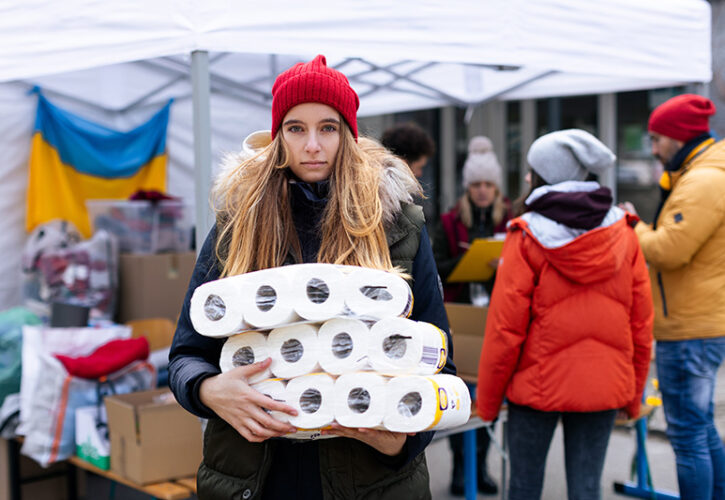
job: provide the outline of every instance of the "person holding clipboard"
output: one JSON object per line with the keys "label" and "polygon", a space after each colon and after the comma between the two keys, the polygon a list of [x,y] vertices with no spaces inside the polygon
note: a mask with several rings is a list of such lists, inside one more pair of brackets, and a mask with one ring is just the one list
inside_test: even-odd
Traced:
{"label": "person holding clipboard", "polygon": [[[433,251],[439,272],[444,284],[444,298],[446,302],[472,303],[476,295],[490,296],[495,275],[483,283],[451,283],[448,279],[475,239],[488,238],[506,231],[506,224],[512,216],[510,203],[501,192],[502,169],[498,161],[489,138],[477,135],[469,142],[467,158],[463,168],[463,185],[465,192],[453,209],[442,215],[433,240]],[[486,429],[482,428],[477,431],[478,489],[483,494],[497,494],[498,487],[488,474],[486,460],[490,439]],[[454,495],[464,495],[463,439],[461,434],[453,434],[449,439],[453,456],[453,470],[450,492]],[[496,267],[499,260],[493,259],[480,265]]]}
{"label": "person holding clipboard", "polygon": [[[512,217],[511,203],[503,195],[500,188],[503,174],[489,137],[477,136],[470,140],[468,148],[468,156],[463,168],[463,181],[464,193],[452,210],[443,214],[433,239],[433,250],[439,272],[444,284],[444,298],[445,302],[472,303],[471,288],[470,283],[450,283],[449,278],[475,239],[490,238],[497,234],[505,233],[507,223]],[[486,292],[489,296],[493,287],[493,277],[483,283]],[[493,259],[486,264],[496,269],[498,259]]]}

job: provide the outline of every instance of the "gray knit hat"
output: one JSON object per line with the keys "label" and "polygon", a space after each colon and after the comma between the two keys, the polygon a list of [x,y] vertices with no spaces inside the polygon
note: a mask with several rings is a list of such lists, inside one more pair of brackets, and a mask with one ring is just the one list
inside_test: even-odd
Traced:
{"label": "gray knit hat", "polygon": [[527,160],[532,169],[544,180],[551,185],[566,181],[573,180],[581,181],[586,179],[588,173],[599,174],[614,164],[616,157],[606,146],[595,137],[586,131],[578,129],[568,129],[547,134],[537,139],[531,146],[528,152]]}
{"label": "gray knit hat", "polygon": [[463,186],[465,190],[473,183],[485,181],[493,183],[500,189],[502,177],[502,169],[493,150],[492,142],[489,138],[482,136],[476,136],[471,139],[468,146],[468,156],[463,168]]}

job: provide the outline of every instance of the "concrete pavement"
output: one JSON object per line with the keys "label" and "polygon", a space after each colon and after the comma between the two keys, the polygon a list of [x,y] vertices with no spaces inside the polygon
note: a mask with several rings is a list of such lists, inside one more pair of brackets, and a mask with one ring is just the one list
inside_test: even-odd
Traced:
{"label": "concrete pavement", "polygon": [[[666,427],[662,408],[657,408],[650,421],[650,431],[647,441],[647,452],[655,488],[672,492],[678,492],[674,453],[664,433]],[[635,429],[616,428],[611,436],[602,477],[602,500],[621,500],[629,497],[616,494],[613,489],[613,482],[625,482],[630,480],[630,469],[636,447]],[[431,479],[431,491],[435,500],[459,500],[463,497],[452,497],[448,491],[452,467],[452,460],[447,438],[436,441],[429,446],[426,452]],[[542,500],[563,500],[567,498],[563,447],[563,436],[560,424],[554,436],[547,461],[545,480]],[[716,424],[722,437],[725,427],[725,367],[721,367],[716,385],[715,405]],[[489,454],[489,473],[499,484],[501,475],[501,462],[500,457],[492,445]],[[500,498],[500,495],[494,496],[478,495],[478,500]],[[496,432],[500,443],[501,437],[501,425],[496,425]],[[650,372],[650,377],[656,376],[653,362]],[[648,394],[652,392],[652,387],[648,383]]]}

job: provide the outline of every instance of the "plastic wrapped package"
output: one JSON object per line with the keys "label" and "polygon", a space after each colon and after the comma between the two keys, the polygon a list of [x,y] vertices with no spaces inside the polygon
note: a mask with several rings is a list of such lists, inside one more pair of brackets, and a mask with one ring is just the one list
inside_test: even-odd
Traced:
{"label": "plastic wrapped package", "polygon": [[38,243],[45,233],[45,241],[51,242],[49,238],[50,228],[41,227],[36,230],[28,241],[24,254],[24,277],[23,292],[25,306],[40,315],[49,316],[51,302],[60,302],[91,308],[91,318],[111,319],[115,313],[118,285],[118,247],[116,239],[105,231],[98,232],[89,240],[77,241],[73,238],[54,239],[52,243],[40,247]]}
{"label": "plastic wrapped package", "polygon": [[320,322],[335,318],[351,318],[366,321],[373,321],[392,316],[408,316],[412,310],[413,298],[409,285],[401,276],[388,272],[351,266],[338,266],[330,264],[299,264],[263,270],[225,278],[200,285],[192,296],[190,315],[195,329],[203,335],[214,337],[225,337],[245,330],[256,329],[262,330],[290,324],[309,322]]}

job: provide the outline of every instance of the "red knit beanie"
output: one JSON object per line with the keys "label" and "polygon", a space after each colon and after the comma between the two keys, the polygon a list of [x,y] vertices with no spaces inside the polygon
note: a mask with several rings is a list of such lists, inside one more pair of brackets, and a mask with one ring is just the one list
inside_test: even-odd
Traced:
{"label": "red knit beanie", "polygon": [[311,61],[307,63],[299,63],[280,74],[277,78],[272,89],[272,138],[274,138],[286,114],[290,109],[298,104],[310,102],[318,102],[329,106],[337,110],[344,118],[357,140],[358,134],[356,115],[359,104],[359,98],[344,75],[335,69],[327,67],[324,55],[318,55]]}
{"label": "red knit beanie", "polygon": [[648,130],[679,141],[686,142],[709,131],[709,117],[716,113],[715,107],[712,101],[702,96],[691,94],[684,94],[669,99],[654,109],[649,118]]}

